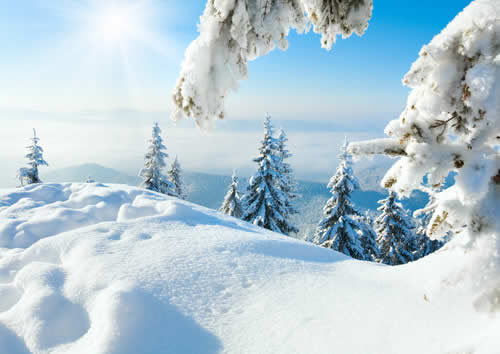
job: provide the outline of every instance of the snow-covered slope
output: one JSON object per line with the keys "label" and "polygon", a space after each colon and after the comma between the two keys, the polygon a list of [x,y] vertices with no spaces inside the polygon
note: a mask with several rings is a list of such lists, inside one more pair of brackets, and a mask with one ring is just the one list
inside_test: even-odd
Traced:
{"label": "snow-covered slope", "polygon": [[464,253],[459,247],[449,248],[418,262],[400,267],[391,267],[353,260],[335,252],[269,232],[194,204],[128,186],[93,184],[46,184],[29,186],[23,189],[0,191],[0,258],[0,353],[220,353],[500,353],[499,335],[500,323],[490,308],[478,299],[474,279],[476,259],[475,252]]}

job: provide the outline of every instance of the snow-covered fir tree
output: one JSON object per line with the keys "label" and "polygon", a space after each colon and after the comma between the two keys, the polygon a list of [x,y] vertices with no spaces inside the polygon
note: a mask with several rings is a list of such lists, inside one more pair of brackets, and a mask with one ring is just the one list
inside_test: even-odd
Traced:
{"label": "snow-covered fir tree", "polygon": [[240,192],[239,193],[238,177],[234,171],[232,177],[232,182],[226,194],[223,202],[221,207],[219,211],[225,214],[238,218],[242,218],[244,210],[242,206]]}
{"label": "snow-covered fir tree", "polygon": [[184,189],[184,186],[182,174],[182,170],[177,156],[176,156],[170,167],[169,171],[168,172],[168,177],[169,181],[173,184],[175,193],[176,196],[181,199],[185,199],[186,197]]}
{"label": "snow-covered fir tree", "polygon": [[249,222],[276,232],[286,234],[299,231],[288,220],[289,207],[287,201],[287,195],[278,187],[282,185],[282,164],[278,149],[278,141],[273,136],[273,128],[270,116],[267,115],[264,122],[264,138],[259,149],[259,156],[253,160],[258,164],[258,170],[250,179],[248,187],[242,200],[245,210],[242,219]]}
{"label": "snow-covered fir tree", "polygon": [[414,254],[414,259],[416,260],[424,257],[438,250],[444,245],[445,241],[442,239],[431,239],[427,234],[428,230],[430,230],[432,225],[430,225],[432,218],[434,210],[429,206],[435,202],[431,196],[431,200],[427,206],[421,214],[415,234],[415,240],[416,248]]}
{"label": "snow-covered fir tree", "polygon": [[39,166],[48,166],[48,163],[44,160],[43,153],[43,148],[39,144],[40,139],[37,137],[35,129],[33,129],[33,138],[31,138],[32,144],[29,146],[27,148],[29,152],[25,157],[28,161],[29,168],[20,168],[17,172],[17,176],[21,184],[21,185],[38,183],[42,182],[39,177]]}
{"label": "snow-covered fir tree", "polygon": [[284,193],[284,203],[287,209],[287,213],[285,218],[285,222],[280,225],[280,228],[285,231],[284,233],[296,232],[297,228],[293,224],[291,230],[289,227],[290,223],[288,219],[291,215],[298,214],[298,210],[294,206],[293,201],[297,198],[296,189],[296,183],[291,166],[286,160],[292,156],[287,147],[288,138],[284,130],[280,128],[277,140],[277,154],[279,158],[278,162],[280,163],[279,172],[280,170],[281,176],[277,180],[277,187]]}
{"label": "snow-covered fir tree", "polygon": [[378,209],[381,213],[375,221],[375,226],[378,237],[377,241],[380,251],[380,261],[385,264],[394,265],[405,264],[414,260],[414,254],[416,247],[413,232],[414,226],[401,204],[396,199],[396,193],[391,191],[387,198],[379,201],[381,205]]}
{"label": "snow-covered fir tree", "polygon": [[[470,3],[445,29],[421,49],[418,58],[404,78],[403,83],[411,88],[406,107],[398,119],[390,122],[384,130],[390,138],[351,144],[351,152],[359,154],[382,154],[400,157],[385,176],[382,183],[387,187],[407,197],[413,190],[421,189],[425,177],[436,191],[434,212],[427,235],[433,237],[444,235],[450,230],[461,233],[461,238],[472,241],[464,244],[473,245],[477,239],[483,236],[500,239],[500,225],[496,205],[499,205],[500,167],[499,133],[500,111],[500,71],[499,67],[500,49],[500,9],[498,0],[475,0]],[[454,185],[441,188],[443,182],[451,172],[456,173]]]}
{"label": "snow-covered fir tree", "polygon": [[[359,189],[359,184],[352,170],[352,165],[351,156],[347,151],[347,139],[340,155],[340,164],[337,169],[335,174],[330,180],[328,184],[332,195],[323,208],[324,217],[319,223],[312,241],[317,244],[343,253],[357,259],[369,260],[373,260],[373,254],[378,254],[377,247],[373,239],[374,235],[373,231],[370,231],[371,226],[364,221],[362,212],[356,208],[351,198],[351,194],[354,190]],[[368,249],[363,249],[364,245]]]}
{"label": "snow-covered fir tree", "polygon": [[[420,50],[419,57],[413,64],[402,82],[411,88],[406,107],[398,119],[390,122],[384,130],[388,138],[354,144],[350,148],[352,152],[360,154],[384,154],[399,158],[383,178],[384,186],[406,196],[421,188],[425,178],[430,186],[435,189],[435,203],[427,235],[432,238],[459,234],[460,242],[456,242],[455,246],[464,248],[464,254],[475,254],[476,266],[468,267],[476,281],[475,287],[480,290],[476,297],[483,305],[473,304],[477,308],[498,303],[498,281],[500,273],[500,219],[499,215],[500,193],[500,36],[500,8],[498,0],[474,0],[444,28],[445,29]],[[441,188],[449,173],[455,173],[455,184]]]}
{"label": "snow-covered fir tree", "polygon": [[166,164],[165,160],[168,156],[161,134],[161,130],[157,122],[154,122],[152,130],[152,135],[148,142],[149,142],[148,151],[145,155],[145,160],[144,167],[139,171],[139,176],[143,178],[143,181],[140,186],[146,189],[166,194],[172,196],[177,196],[174,185],[171,183],[163,173],[163,169],[165,168]]}
{"label": "snow-covered fir tree", "polygon": [[360,239],[362,248],[364,252],[364,260],[371,261],[377,261],[380,256],[380,252],[379,247],[377,241],[377,235],[373,227],[373,221],[368,215],[364,215],[359,217],[359,221],[363,228],[361,231]]}

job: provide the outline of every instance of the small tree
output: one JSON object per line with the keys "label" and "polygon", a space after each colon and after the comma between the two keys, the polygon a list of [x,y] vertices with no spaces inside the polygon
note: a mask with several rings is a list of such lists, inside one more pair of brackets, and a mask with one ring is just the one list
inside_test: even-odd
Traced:
{"label": "small tree", "polygon": [[377,235],[372,225],[373,223],[372,219],[369,216],[365,215],[359,218],[360,222],[363,227],[362,231],[360,236],[361,246],[364,251],[364,259],[370,261],[376,261],[380,256],[380,252],[377,241]]}
{"label": "small tree", "polygon": [[182,170],[179,162],[177,156],[176,156],[174,161],[172,163],[169,171],[168,172],[168,176],[171,183],[173,184],[175,193],[177,197],[181,199],[185,199],[186,198],[184,189],[184,185],[182,177]]}
{"label": "small tree", "polygon": [[[351,192],[359,188],[359,183],[353,174],[351,156],[347,151],[347,139],[340,154],[340,164],[335,174],[329,181],[328,186],[331,190],[332,197],[327,202],[324,208],[324,218],[320,221],[313,238],[313,242],[324,247],[338,251],[357,259],[373,260],[371,253],[378,253],[376,248],[370,240],[373,231],[368,231],[371,227],[362,218],[363,214],[355,207],[351,197]],[[363,248],[362,236],[364,240],[365,245],[368,249]]]}
{"label": "small tree", "polygon": [[278,162],[280,163],[279,170],[281,174],[281,177],[277,179],[277,187],[284,193],[284,204],[286,205],[287,211],[285,218],[285,222],[280,223],[280,228],[287,234],[291,232],[296,232],[297,228],[289,223],[289,217],[294,214],[299,214],[293,204],[293,200],[297,198],[296,189],[296,183],[293,175],[293,171],[289,163],[285,160],[293,156],[292,155],[287,148],[288,137],[283,129],[280,129],[277,141],[277,153],[279,158]]}
{"label": "small tree", "polygon": [[431,221],[433,217],[433,208],[430,206],[435,203],[434,198],[431,197],[431,201],[427,205],[420,214],[421,215],[415,236],[416,249],[414,253],[414,259],[416,260],[424,257],[436,251],[442,247],[446,243],[441,239],[432,239],[426,234],[431,227]]}
{"label": "small tree", "polygon": [[39,166],[48,166],[48,163],[44,160],[43,153],[43,148],[40,146],[38,144],[40,140],[36,135],[35,129],[33,129],[33,133],[32,144],[27,147],[29,153],[25,156],[28,160],[28,165],[31,167],[25,168],[20,168],[17,172],[17,177],[22,185],[27,184],[42,183],[39,177]]}
{"label": "small tree", "polygon": [[245,210],[244,214],[242,219],[249,222],[276,232],[287,234],[291,232],[299,232],[296,228],[287,221],[287,215],[289,211],[287,203],[287,197],[283,191],[277,187],[283,183],[279,181],[282,177],[282,163],[279,154],[277,141],[273,136],[273,128],[270,116],[267,115],[264,122],[264,138],[259,149],[260,156],[254,159],[258,166],[258,170],[251,178],[245,194],[242,200]]}
{"label": "small tree", "polygon": [[226,194],[222,205],[219,211],[223,213],[240,219],[243,215],[243,208],[241,204],[240,197],[238,182],[238,178],[234,171],[232,177],[232,182]]}
{"label": "small tree", "polygon": [[376,231],[378,235],[377,241],[380,249],[380,261],[385,264],[394,265],[404,264],[414,260],[413,254],[416,249],[413,234],[413,225],[411,221],[408,217],[400,203],[396,202],[396,195],[392,190],[387,198],[379,201],[381,205],[378,209],[382,212],[377,218],[375,222],[376,227]]}
{"label": "small tree", "polygon": [[174,185],[163,175],[163,170],[166,165],[165,160],[169,155],[165,152],[166,148],[163,144],[163,140],[161,137],[161,129],[156,121],[153,126],[151,139],[148,140],[149,144],[148,151],[145,155],[145,161],[144,166],[139,173],[139,176],[143,178],[143,181],[140,186],[146,189],[166,194],[172,196],[177,196]]}

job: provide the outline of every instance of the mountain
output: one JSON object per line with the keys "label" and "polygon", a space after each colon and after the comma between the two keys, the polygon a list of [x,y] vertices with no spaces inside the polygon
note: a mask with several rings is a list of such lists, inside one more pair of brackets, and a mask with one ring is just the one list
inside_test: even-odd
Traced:
{"label": "mountain", "polygon": [[88,163],[55,170],[43,171],[40,172],[41,177],[44,182],[85,182],[90,175],[96,182],[123,184],[132,185],[138,185],[142,180],[137,176],[130,176],[124,173],[114,169],[105,167],[94,163]]}
{"label": "mountain", "polygon": [[134,187],[94,183],[54,184],[46,183],[10,190],[0,190],[0,353],[76,354],[99,353],[105,354],[272,353],[347,353],[351,354],[496,353],[500,345],[498,316],[494,316],[496,289],[498,274],[490,268],[491,279],[484,276],[489,263],[480,264],[485,248],[475,247],[466,251],[458,242],[416,262],[394,267],[352,259],[337,252],[277,234],[195,204]]}

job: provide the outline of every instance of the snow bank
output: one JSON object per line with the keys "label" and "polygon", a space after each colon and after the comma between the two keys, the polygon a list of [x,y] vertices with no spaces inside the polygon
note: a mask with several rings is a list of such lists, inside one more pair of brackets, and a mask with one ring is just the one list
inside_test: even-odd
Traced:
{"label": "snow bank", "polygon": [[42,184],[15,190],[0,191],[0,316],[0,353],[255,353],[498,353],[500,322],[494,314],[495,308],[476,295],[477,260],[474,250],[465,254],[459,246],[451,247],[421,261],[396,268],[353,260],[336,252],[285,237],[193,204],[145,190],[118,185],[86,184]]}

